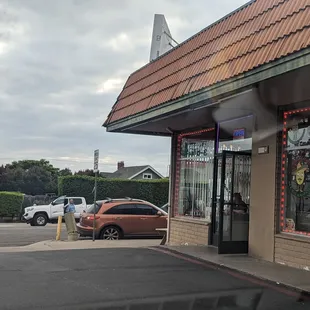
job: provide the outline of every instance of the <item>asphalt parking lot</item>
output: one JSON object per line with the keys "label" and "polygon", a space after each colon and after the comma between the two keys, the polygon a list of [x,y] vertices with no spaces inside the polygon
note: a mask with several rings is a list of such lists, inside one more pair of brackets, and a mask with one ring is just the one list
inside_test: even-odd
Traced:
{"label": "asphalt parking lot", "polygon": [[272,310],[276,309],[287,310],[309,309],[309,301],[301,299],[298,293],[268,285],[262,281],[255,280],[238,274],[232,274],[218,268],[176,257],[151,249],[120,249],[75,250],[25,253],[12,253],[0,254],[0,266],[2,286],[0,292],[0,309],[61,309],[68,310],[113,309],[123,310],[127,309],[138,310],[152,309],[173,310],[200,310],[205,309],[230,310]]}
{"label": "asphalt parking lot", "polygon": [[[43,227],[34,227],[29,225],[25,223],[0,223],[0,247],[17,246],[22,246],[31,244],[37,242],[48,240],[52,240],[56,238],[57,224],[48,224]],[[63,223],[62,228],[61,239],[66,239],[66,228]]]}

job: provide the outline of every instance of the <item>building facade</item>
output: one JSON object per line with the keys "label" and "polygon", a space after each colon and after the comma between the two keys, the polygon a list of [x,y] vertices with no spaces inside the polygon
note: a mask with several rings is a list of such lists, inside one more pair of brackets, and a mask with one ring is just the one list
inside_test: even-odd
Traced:
{"label": "building facade", "polygon": [[310,66],[310,1],[278,0],[256,0],[252,1],[205,29],[176,48],[132,74],[126,84],[104,125],[111,132],[127,132],[154,135],[171,136],[169,243],[173,245],[181,244],[211,246],[216,247],[219,254],[230,253],[245,253],[265,260],[308,270],[310,266],[310,90],[309,86]]}

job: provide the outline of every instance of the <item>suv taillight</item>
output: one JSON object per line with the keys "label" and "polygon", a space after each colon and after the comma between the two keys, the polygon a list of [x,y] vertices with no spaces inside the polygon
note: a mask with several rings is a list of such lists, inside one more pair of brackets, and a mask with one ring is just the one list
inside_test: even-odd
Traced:
{"label": "suv taillight", "polygon": [[[87,216],[87,220],[94,220],[94,216],[92,214],[91,216]],[[100,218],[97,214],[95,217],[95,221],[96,220]]]}

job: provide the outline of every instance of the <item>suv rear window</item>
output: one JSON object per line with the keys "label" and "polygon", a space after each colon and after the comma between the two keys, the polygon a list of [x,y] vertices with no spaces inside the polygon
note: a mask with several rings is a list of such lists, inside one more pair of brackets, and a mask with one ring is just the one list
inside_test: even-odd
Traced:
{"label": "suv rear window", "polygon": [[[94,211],[94,204],[93,204],[87,208],[87,213],[92,213],[93,215]],[[95,213],[97,214],[101,207],[101,205],[96,204],[96,206]]]}

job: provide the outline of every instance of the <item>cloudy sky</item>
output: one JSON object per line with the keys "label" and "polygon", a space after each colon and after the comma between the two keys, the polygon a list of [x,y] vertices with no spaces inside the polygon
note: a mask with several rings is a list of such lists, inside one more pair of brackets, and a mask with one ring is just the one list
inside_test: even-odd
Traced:
{"label": "cloudy sky", "polygon": [[165,14],[172,36],[180,43],[211,23],[247,2],[246,0],[158,0],[154,1],[136,0],[0,0],[0,164],[23,159],[48,159],[59,168],[68,167],[74,170],[92,168],[93,149],[100,148],[100,171],[115,171],[117,161],[124,160],[126,165],[150,164],[165,175],[169,161],[169,139],[164,138],[108,133],[101,127],[125,81],[130,73],[148,62],[154,13]]}

